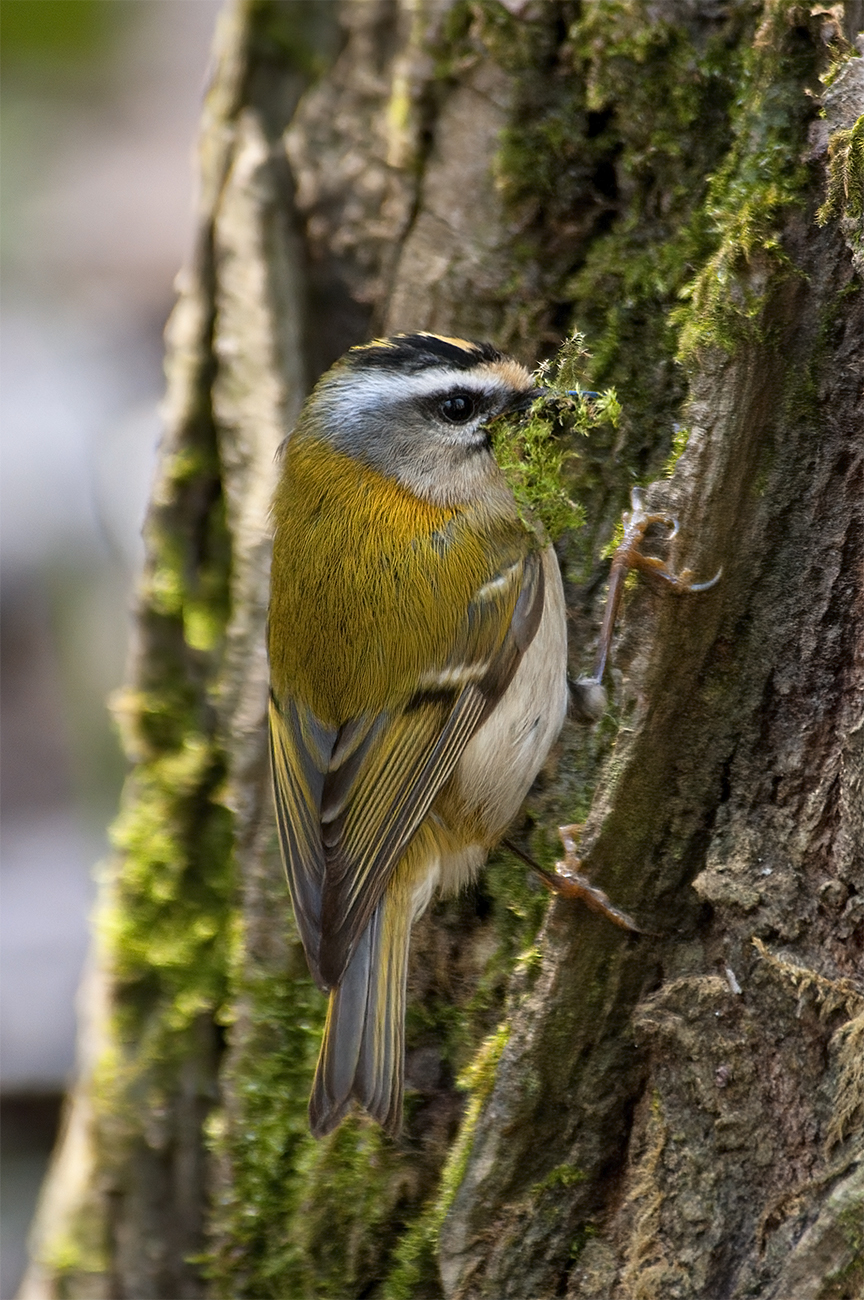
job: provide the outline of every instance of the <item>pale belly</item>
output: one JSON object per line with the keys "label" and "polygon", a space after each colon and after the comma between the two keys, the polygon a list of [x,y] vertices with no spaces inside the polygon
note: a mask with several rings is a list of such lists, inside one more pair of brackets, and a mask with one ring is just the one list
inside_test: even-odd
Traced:
{"label": "pale belly", "polygon": [[517,813],[561,728],[567,709],[567,638],[565,603],[559,567],[554,551],[548,547],[543,556],[545,587],[544,607],[540,625],[502,699],[466,747],[452,779],[466,806],[476,811],[484,832],[482,843],[465,844],[461,852],[442,855],[438,886],[448,893],[464,884],[483,862],[490,845],[500,838]]}

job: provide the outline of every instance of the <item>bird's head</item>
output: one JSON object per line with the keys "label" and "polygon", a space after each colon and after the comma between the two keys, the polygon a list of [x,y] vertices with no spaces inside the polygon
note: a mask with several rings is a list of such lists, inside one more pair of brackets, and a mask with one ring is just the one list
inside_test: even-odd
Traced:
{"label": "bird's head", "polygon": [[444,506],[471,501],[501,483],[492,452],[488,423],[505,412],[527,407],[539,392],[526,367],[489,344],[425,333],[395,335],[353,348],[321,378],[307,403],[298,430],[326,441],[333,449],[358,459],[425,500]]}

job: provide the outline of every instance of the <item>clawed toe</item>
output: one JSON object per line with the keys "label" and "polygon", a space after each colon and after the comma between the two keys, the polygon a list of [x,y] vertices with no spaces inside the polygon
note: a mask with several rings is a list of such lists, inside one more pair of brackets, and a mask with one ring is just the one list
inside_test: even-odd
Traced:
{"label": "clawed toe", "polygon": [[612,557],[607,598],[600,633],[594,672],[590,678],[581,679],[584,684],[602,682],[627,573],[635,570],[677,595],[695,594],[707,591],[716,585],[722,575],[722,568],[708,581],[692,582],[692,571],[686,568],[677,574],[668,569],[664,561],[656,557],[643,554],[641,549],[647,530],[653,525],[661,525],[668,529],[666,541],[675,537],[679,530],[679,520],[668,512],[646,512],[641,488],[633,487],[631,494],[631,509],[622,516],[623,536]]}
{"label": "clawed toe", "polygon": [[576,837],[582,829],[580,825],[569,825],[558,828],[565,855],[564,859],[555,863],[555,873],[544,873],[544,884],[565,898],[580,900],[593,910],[602,914],[615,925],[634,933],[643,933],[630,916],[612,904],[605,892],[593,885],[579,869],[582,864],[577,853]]}
{"label": "clawed toe", "polygon": [[614,924],[633,933],[646,933],[624,912],[613,905],[602,890],[592,885],[586,876],[579,871],[581,862],[577,854],[576,838],[581,830],[580,825],[569,825],[558,828],[565,854],[564,860],[556,862],[554,871],[550,871],[536,863],[531,857],[511,841],[502,841],[507,848],[531,867],[548,889],[562,897],[583,902],[591,909],[604,915]]}

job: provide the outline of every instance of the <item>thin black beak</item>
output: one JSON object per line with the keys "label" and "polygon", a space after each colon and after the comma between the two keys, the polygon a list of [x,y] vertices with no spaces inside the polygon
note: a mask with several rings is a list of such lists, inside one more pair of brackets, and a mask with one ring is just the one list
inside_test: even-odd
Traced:
{"label": "thin black beak", "polygon": [[546,395],[550,391],[546,388],[542,387],[534,387],[520,394],[508,405],[507,410],[514,412],[522,412],[528,410],[535,400]]}

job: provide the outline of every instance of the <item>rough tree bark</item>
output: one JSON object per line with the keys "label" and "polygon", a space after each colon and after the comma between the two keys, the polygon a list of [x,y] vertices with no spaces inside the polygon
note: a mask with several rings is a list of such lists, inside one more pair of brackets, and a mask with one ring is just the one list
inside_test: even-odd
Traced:
{"label": "rough tree bark", "polygon": [[[117,705],[133,764],[103,902],[79,1082],[45,1193],[23,1297],[386,1297],[851,1300],[864,1288],[864,865],[864,458],[862,248],[864,62],[854,41],[864,19],[858,0],[822,10],[788,0],[585,0],[250,0],[226,9],[202,128],[200,240],[168,332],[166,435],[150,517],[131,686]],[[615,655],[614,705],[594,730],[569,722],[515,834],[551,862],[557,823],[582,819],[585,868],[645,929],[638,937],[536,891],[517,859],[499,853],[472,894],[438,904],[417,930],[411,976],[406,1134],[394,1144],[358,1120],[317,1144],[306,1134],[305,1107],[323,1008],[305,973],[276,850],[266,768],[264,626],[273,458],[314,378],[346,347],[377,332],[421,328],[491,338],[533,363],[577,325],[594,351],[585,379],[617,388],[626,416],[614,440],[576,447],[586,526],[562,545],[574,675],[590,665],[606,568],[602,556],[634,481],[682,520],[672,560],[723,580],[711,593],[681,602],[633,589]]]}

